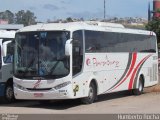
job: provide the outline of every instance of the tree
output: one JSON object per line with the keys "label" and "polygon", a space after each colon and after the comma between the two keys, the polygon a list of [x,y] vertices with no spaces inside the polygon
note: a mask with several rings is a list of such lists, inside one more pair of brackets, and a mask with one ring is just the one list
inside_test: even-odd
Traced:
{"label": "tree", "polygon": [[65,21],[69,22],[73,22],[73,19],[70,17],[69,17],[65,19],[67,20]]}
{"label": "tree", "polygon": [[17,24],[23,24],[24,22],[23,23],[24,19],[23,21],[24,17],[23,17],[25,13],[25,11],[23,10],[19,11],[15,14],[15,20]]}
{"label": "tree", "polygon": [[24,24],[24,26],[26,26],[31,25],[36,23],[36,18],[33,12],[32,12],[28,10],[26,12],[23,10],[19,11],[15,14],[15,19],[17,24]]}
{"label": "tree", "polygon": [[[151,21],[150,20],[146,26],[147,31],[148,30],[153,31],[156,33],[158,42],[160,46],[160,17],[153,17]],[[157,9],[156,12],[160,14],[160,9]]]}
{"label": "tree", "polygon": [[84,21],[84,20],[83,16],[81,19],[80,17],[80,21]]}
{"label": "tree", "polygon": [[11,11],[7,10],[5,12],[6,17],[8,20],[9,24],[10,24],[14,23],[14,15]]}
{"label": "tree", "polygon": [[156,33],[158,41],[159,44],[160,42],[160,18],[153,18],[152,21],[151,21],[146,25],[146,29],[152,31],[154,31]]}
{"label": "tree", "polygon": [[7,20],[8,20],[9,24],[15,23],[14,22],[14,15],[11,11],[7,10],[3,12],[0,12],[0,19]]}

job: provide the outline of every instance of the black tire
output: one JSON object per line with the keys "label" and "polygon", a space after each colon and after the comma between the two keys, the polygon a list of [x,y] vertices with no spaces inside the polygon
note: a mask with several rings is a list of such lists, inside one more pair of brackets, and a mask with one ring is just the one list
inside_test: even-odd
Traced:
{"label": "black tire", "polygon": [[144,81],[142,76],[140,76],[139,81],[138,88],[133,90],[133,94],[136,95],[141,95],[143,93],[144,87]]}
{"label": "black tire", "polygon": [[13,86],[9,85],[7,85],[5,89],[4,96],[2,100],[4,103],[11,103],[15,101],[14,93]]}
{"label": "black tire", "polygon": [[89,87],[89,90],[88,97],[82,98],[81,100],[83,104],[91,104],[96,100],[97,96],[96,87],[94,83],[92,82]]}

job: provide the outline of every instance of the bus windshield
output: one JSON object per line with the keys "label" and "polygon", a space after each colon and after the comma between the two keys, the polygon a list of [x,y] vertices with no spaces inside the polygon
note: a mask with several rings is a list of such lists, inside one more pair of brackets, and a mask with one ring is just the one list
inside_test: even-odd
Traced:
{"label": "bus windshield", "polygon": [[42,79],[51,79],[60,78],[65,76],[69,74],[69,69],[70,71],[69,64],[69,58],[65,56],[65,45],[66,41],[70,38],[70,33],[66,31],[39,31],[35,32],[20,32],[16,34],[15,43],[14,62],[14,74],[16,77],[29,79],[33,79],[38,77],[42,77]]}

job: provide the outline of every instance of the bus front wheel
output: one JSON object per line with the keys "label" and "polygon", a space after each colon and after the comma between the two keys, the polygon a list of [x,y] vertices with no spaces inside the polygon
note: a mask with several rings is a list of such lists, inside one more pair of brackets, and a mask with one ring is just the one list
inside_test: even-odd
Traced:
{"label": "bus front wheel", "polygon": [[89,89],[88,96],[86,97],[81,99],[82,103],[86,104],[90,104],[94,102],[96,100],[97,94],[96,90],[96,86],[92,81],[89,87]]}
{"label": "bus front wheel", "polygon": [[5,89],[4,100],[5,103],[11,103],[15,100],[14,95],[13,86],[11,85],[7,85]]}

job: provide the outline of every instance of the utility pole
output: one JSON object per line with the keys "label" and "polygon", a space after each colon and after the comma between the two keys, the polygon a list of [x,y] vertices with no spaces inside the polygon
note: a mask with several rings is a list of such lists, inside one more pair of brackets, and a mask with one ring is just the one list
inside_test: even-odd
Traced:
{"label": "utility pole", "polygon": [[106,1],[104,0],[104,21],[106,17]]}

